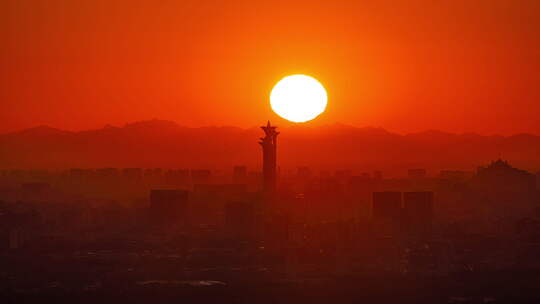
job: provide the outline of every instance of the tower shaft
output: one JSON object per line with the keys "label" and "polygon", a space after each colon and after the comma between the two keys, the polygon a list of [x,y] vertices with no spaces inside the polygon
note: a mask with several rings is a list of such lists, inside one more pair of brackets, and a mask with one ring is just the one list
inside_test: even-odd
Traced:
{"label": "tower shaft", "polygon": [[271,126],[270,122],[268,121],[267,125],[260,128],[265,132],[265,137],[261,138],[259,143],[262,147],[263,153],[263,191],[266,196],[272,196],[275,194],[277,186],[277,137],[280,133],[276,131],[276,126]]}

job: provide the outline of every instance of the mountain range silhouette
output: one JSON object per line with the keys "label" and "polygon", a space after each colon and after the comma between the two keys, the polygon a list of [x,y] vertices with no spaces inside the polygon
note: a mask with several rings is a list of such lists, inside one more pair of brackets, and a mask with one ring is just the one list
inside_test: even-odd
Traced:
{"label": "mountain range silhouette", "polygon": [[[257,141],[263,132],[257,127],[245,129],[234,127],[186,127],[170,121],[150,120],[127,124],[122,127],[106,126],[100,129],[73,132],[42,126],[0,135],[0,169],[51,169],[117,167],[203,168],[224,169],[237,165],[247,165],[250,170],[261,170],[261,152]],[[444,169],[457,170],[472,170],[494,159],[501,158],[508,160],[514,166],[533,171],[540,169],[540,136],[528,134],[518,134],[510,136],[485,136],[472,133],[455,134],[432,130],[418,133],[400,134],[389,132],[381,128],[361,128],[338,124],[315,127],[299,126],[281,128],[278,144],[278,159],[282,170],[293,170],[299,166],[308,166],[318,169],[382,170],[391,174],[404,173],[407,168],[426,168],[431,171]]]}

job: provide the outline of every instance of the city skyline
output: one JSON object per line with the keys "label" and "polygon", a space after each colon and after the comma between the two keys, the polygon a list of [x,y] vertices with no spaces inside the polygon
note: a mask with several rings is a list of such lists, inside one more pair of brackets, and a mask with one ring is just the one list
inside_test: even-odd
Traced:
{"label": "city skyline", "polygon": [[536,0],[343,0],[214,0],[48,0],[0,0],[0,275],[0,303],[160,303],[287,304],[367,303],[470,304],[540,303],[540,102],[540,1]]}

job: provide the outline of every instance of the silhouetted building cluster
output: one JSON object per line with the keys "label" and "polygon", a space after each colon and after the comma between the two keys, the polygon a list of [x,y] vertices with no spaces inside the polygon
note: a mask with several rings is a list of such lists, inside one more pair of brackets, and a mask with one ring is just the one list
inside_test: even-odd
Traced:
{"label": "silhouetted building cluster", "polygon": [[[247,277],[296,278],[335,275],[350,277],[383,275],[387,277],[420,274],[440,278],[461,274],[540,270],[540,200],[537,175],[512,167],[508,162],[497,160],[475,172],[446,170],[429,177],[425,169],[410,169],[400,178],[388,178],[380,171],[356,171],[343,168],[318,172],[306,165],[278,174],[276,128],[269,124],[263,128],[265,136],[261,141],[263,155],[262,170],[251,170],[245,165],[232,166],[228,170],[206,169],[127,168],[73,169],[58,172],[14,170],[0,172],[0,254],[7,260],[34,259],[45,266],[61,256],[62,266],[74,273],[96,273],[88,269],[102,269],[108,276],[95,276],[96,281],[127,286],[133,282],[148,284],[148,278],[169,278],[158,281],[184,282],[189,277],[204,277],[209,274],[230,278],[232,273],[241,273]],[[0,280],[19,286],[28,279],[24,272],[6,263],[5,277],[0,273]],[[103,288],[90,282],[79,289]]]}
{"label": "silhouetted building cluster", "polygon": [[162,225],[166,224],[187,225],[189,221],[188,190],[152,190],[150,194],[150,207],[151,221],[155,224]]}
{"label": "silhouetted building cluster", "polygon": [[432,231],[434,208],[434,199],[433,192],[428,191],[418,192],[406,192],[389,191],[385,192],[373,192],[373,218],[379,224],[378,229],[383,230],[378,232],[386,232],[394,235],[400,233],[406,233],[410,235],[429,235]]}

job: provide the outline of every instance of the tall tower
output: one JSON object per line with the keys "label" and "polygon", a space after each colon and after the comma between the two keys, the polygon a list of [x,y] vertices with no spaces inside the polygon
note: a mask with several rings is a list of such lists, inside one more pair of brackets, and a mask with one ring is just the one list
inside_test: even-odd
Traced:
{"label": "tall tower", "polygon": [[260,128],[265,132],[265,137],[260,139],[260,143],[262,147],[263,153],[263,190],[266,196],[273,196],[276,190],[277,176],[277,160],[276,156],[277,148],[277,137],[280,133],[276,131],[276,126],[271,126],[270,122],[268,121],[267,125]]}

